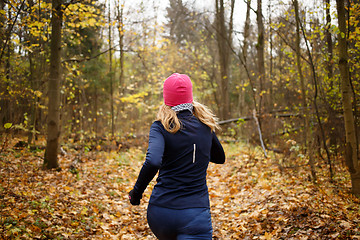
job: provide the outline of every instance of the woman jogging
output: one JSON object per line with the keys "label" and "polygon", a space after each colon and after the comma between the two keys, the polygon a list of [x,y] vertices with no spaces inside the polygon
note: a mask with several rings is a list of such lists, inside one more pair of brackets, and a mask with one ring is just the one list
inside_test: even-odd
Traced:
{"label": "woman jogging", "polygon": [[212,229],[208,189],[206,183],[206,173],[209,162],[222,164],[226,161],[224,151],[215,133],[218,127],[215,117],[207,107],[193,100],[191,79],[186,75],[175,73],[165,80],[163,87],[164,104],[160,107],[156,121],[151,125],[149,136],[149,144],[145,160],[134,187],[129,194],[130,204],[139,205],[144,191],[149,183],[159,171],[158,177],[150,198],[147,213],[147,218],[149,226],[158,239],[162,240],[207,239],[212,239]]}

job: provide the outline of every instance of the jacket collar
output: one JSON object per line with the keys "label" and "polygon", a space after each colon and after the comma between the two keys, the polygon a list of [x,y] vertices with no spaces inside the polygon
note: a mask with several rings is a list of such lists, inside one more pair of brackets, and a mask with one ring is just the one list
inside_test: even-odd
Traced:
{"label": "jacket collar", "polygon": [[189,110],[184,110],[179,112],[176,114],[180,117],[192,116],[194,114]]}

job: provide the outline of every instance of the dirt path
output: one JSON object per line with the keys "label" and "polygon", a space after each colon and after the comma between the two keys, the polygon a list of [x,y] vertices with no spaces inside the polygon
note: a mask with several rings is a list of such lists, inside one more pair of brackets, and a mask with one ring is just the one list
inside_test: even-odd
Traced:
{"label": "dirt path", "polygon": [[[0,239],[155,239],[146,223],[146,207],[154,181],[147,190],[140,206],[131,206],[128,201],[127,194],[133,186],[146,154],[140,149],[131,149],[119,153],[91,152],[80,155],[76,152],[69,151],[67,155],[60,158],[61,172],[41,170],[43,152],[24,149],[5,152],[1,155],[0,170]],[[317,186],[307,181],[307,169],[286,172],[282,175],[272,159],[264,160],[258,152],[235,145],[225,145],[228,161],[223,165],[210,164],[208,172],[208,182],[214,231],[214,239],[360,239],[359,220],[359,200],[352,197],[341,188],[335,188],[325,184]],[[74,168],[70,167],[77,157],[80,161]]]}
{"label": "dirt path", "polygon": [[360,221],[359,200],[354,198],[331,186],[316,186],[307,180],[309,171],[305,169],[295,169],[282,174],[274,163],[274,159],[263,159],[260,154],[250,154],[241,150],[237,152],[227,150],[230,154],[227,163],[222,167],[211,165],[209,171],[209,188],[211,193],[212,211],[215,239],[360,239]]}

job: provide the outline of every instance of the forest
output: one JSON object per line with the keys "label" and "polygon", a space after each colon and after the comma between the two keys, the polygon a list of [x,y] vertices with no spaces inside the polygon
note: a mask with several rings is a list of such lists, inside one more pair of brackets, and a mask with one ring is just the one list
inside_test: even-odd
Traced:
{"label": "forest", "polygon": [[214,0],[207,1],[181,0],[143,1],[139,0],[0,0],[0,239],[156,239],[146,223],[146,207],[155,179],[147,190],[140,206],[130,206],[127,195],[133,186],[146,155],[149,130],[163,101],[162,88],[165,79],[175,72],[187,74],[192,79],[194,99],[208,106],[218,117],[221,129],[217,134],[225,149],[226,161],[223,166],[209,165],[208,181],[213,222],[213,239],[360,239],[360,155],[359,151],[360,95],[360,2],[356,0]]}

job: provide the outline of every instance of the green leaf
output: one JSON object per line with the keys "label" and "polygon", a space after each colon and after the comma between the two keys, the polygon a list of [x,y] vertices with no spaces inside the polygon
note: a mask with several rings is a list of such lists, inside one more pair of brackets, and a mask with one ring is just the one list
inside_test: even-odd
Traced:
{"label": "green leaf", "polygon": [[12,123],[5,123],[4,126],[5,129],[8,129],[12,127]]}

